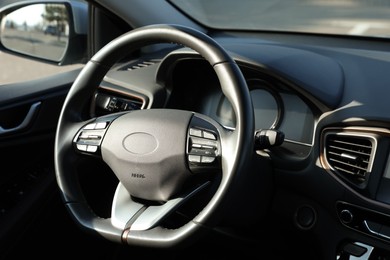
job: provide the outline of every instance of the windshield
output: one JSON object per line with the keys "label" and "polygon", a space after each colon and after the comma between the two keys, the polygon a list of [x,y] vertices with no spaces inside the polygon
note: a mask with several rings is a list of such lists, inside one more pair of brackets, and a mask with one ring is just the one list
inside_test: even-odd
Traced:
{"label": "windshield", "polygon": [[385,37],[390,38],[390,0],[169,0],[185,13],[200,23],[212,28],[223,29],[228,29],[296,32],[364,36]]}

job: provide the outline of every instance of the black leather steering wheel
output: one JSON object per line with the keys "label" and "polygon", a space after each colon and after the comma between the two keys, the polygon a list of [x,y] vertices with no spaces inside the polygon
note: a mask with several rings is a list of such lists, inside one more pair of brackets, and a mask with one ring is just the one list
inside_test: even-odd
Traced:
{"label": "black leather steering wheel", "polygon": [[[252,103],[246,82],[237,64],[221,46],[208,36],[193,29],[176,25],[151,25],[131,31],[115,39],[100,50],[85,66],[70,89],[63,105],[58,124],[55,141],[55,163],[56,177],[65,205],[77,223],[88,230],[115,242],[143,246],[164,248],[188,244],[218,222],[223,215],[225,207],[230,206],[231,191],[245,175],[254,150],[254,119]],[[123,57],[145,46],[158,43],[176,43],[194,50],[210,63],[219,79],[222,91],[231,104],[235,113],[236,125],[234,129],[226,129],[208,116],[189,111],[159,108],[117,113],[95,118],[90,116],[90,99],[111,67]],[[111,218],[103,218],[94,213],[87,201],[79,184],[75,165],[89,155],[97,157],[105,162],[115,174],[119,181],[112,203]],[[214,186],[214,191],[202,208],[187,222],[176,228],[166,228],[161,223],[206,186]],[[199,175],[206,175],[209,173],[219,177],[202,182],[192,182]]]}

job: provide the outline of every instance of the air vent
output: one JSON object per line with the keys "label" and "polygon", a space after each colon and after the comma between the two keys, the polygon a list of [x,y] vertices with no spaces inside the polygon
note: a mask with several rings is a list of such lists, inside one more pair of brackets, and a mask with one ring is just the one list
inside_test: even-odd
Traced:
{"label": "air vent", "polygon": [[158,59],[152,59],[148,60],[138,60],[138,61],[127,64],[119,70],[131,71],[132,70],[148,67],[148,66],[156,64],[160,62],[162,60]]}
{"label": "air vent", "polygon": [[342,133],[329,133],[325,135],[325,152],[326,160],[331,170],[338,174],[340,176],[348,180],[359,187],[364,187],[368,180],[371,171],[371,167],[376,146],[376,142],[375,137],[356,134]]}

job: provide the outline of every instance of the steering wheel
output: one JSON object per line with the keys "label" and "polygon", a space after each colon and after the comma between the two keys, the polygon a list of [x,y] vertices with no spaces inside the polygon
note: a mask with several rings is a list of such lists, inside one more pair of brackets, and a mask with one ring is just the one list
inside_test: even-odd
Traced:
{"label": "steering wheel", "polygon": [[[198,238],[219,221],[224,214],[225,207],[231,207],[229,199],[237,195],[232,192],[245,175],[254,150],[254,118],[252,102],[246,82],[237,64],[219,44],[208,36],[194,29],[176,25],[151,25],[127,32],[110,42],[94,55],[81,71],[68,92],[61,111],[55,137],[55,165],[56,177],[63,201],[74,220],[84,228],[109,240],[124,244],[161,248],[173,247],[190,243]],[[172,109],[154,108],[115,113],[106,116],[94,117],[90,115],[90,99],[107,73],[113,65],[126,55],[149,45],[160,43],[176,43],[194,50],[210,63],[218,78],[224,95],[231,103],[236,119],[235,129],[227,129],[208,116],[190,111]],[[75,165],[92,155],[107,164],[119,181],[112,199],[111,214],[109,218],[100,217],[91,208],[80,185]],[[174,228],[168,228],[162,224],[165,220],[197,194],[211,187],[213,191],[204,204],[188,221]]]}

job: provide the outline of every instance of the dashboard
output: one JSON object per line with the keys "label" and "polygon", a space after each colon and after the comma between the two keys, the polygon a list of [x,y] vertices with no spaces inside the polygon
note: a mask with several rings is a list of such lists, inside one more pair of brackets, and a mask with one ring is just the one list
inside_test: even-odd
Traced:
{"label": "dashboard", "polygon": [[[314,225],[317,220],[323,226],[341,225],[362,235],[361,242],[368,236],[390,241],[390,211],[390,170],[389,156],[390,128],[386,111],[377,107],[387,105],[386,95],[378,95],[385,86],[380,70],[368,68],[369,62],[355,63],[359,59],[372,61],[376,56],[365,53],[366,57],[362,57],[352,51],[348,53],[340,50],[309,49],[267,44],[225,43],[244,75],[252,100],[256,130],[271,129],[284,133],[284,142],[280,145],[264,150],[257,150],[260,160],[272,158],[272,166],[265,166],[264,161],[253,167],[253,174],[277,181],[275,216],[287,216],[276,224],[287,223],[293,218],[299,230],[315,230]],[[154,52],[141,58],[119,63],[108,72],[96,93],[91,110],[96,116],[127,110],[166,108],[192,111],[208,116],[227,129],[235,129],[236,121],[231,105],[222,92],[220,84],[213,68],[194,51],[179,47],[174,50]],[[367,91],[367,80],[363,74],[356,73],[355,66],[363,66],[365,71],[371,71],[372,77],[379,80],[370,80],[371,90]],[[298,211],[303,208],[303,214],[310,213],[311,224],[302,222]],[[267,180],[260,183],[257,190],[272,189],[261,185],[269,185]],[[322,214],[322,220],[317,219],[317,214]],[[320,208],[315,201],[323,202]]]}

